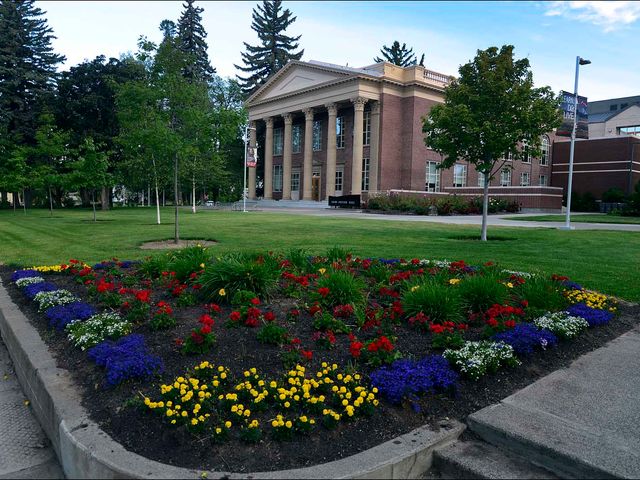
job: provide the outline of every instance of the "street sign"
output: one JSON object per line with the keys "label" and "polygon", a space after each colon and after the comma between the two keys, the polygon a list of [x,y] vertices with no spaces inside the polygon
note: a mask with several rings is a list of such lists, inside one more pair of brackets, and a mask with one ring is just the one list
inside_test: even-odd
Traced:
{"label": "street sign", "polygon": [[256,152],[256,148],[250,147],[249,147],[247,151],[247,167],[256,167],[257,163]]}
{"label": "street sign", "polygon": [[[562,125],[556,130],[556,136],[561,136],[570,137],[573,127],[574,116],[575,94],[561,90],[561,110],[563,114],[563,120]],[[582,96],[578,96],[577,109],[576,138],[588,139],[588,123],[587,98]]]}

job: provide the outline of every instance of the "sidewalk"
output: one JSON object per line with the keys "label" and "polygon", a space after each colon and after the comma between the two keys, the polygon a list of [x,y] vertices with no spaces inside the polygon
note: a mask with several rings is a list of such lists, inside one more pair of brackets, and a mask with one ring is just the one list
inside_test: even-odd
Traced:
{"label": "sidewalk", "polygon": [[0,479],[9,478],[60,479],[64,476],[49,442],[30,409],[13,370],[13,366],[4,342],[0,339]]}

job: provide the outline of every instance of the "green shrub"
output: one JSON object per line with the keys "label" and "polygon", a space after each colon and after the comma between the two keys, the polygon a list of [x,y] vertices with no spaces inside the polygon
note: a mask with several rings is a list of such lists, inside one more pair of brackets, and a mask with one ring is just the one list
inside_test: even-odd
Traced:
{"label": "green shrub", "polygon": [[202,287],[200,291],[207,300],[225,300],[218,293],[224,288],[226,298],[232,298],[236,291],[244,290],[253,292],[262,299],[266,299],[277,285],[280,273],[277,263],[269,256],[257,256],[244,253],[235,253],[224,256],[210,265],[200,277]]}
{"label": "green shrub", "polygon": [[163,271],[168,271],[169,255],[167,254],[159,254],[153,256],[147,257],[140,265],[138,269],[145,277],[150,278],[158,278]]}
{"label": "green shrub", "polygon": [[528,319],[531,319],[550,311],[553,312],[562,310],[568,306],[568,300],[563,296],[561,287],[558,283],[546,278],[542,276],[534,276],[529,278],[521,285],[514,286],[514,292],[520,301],[526,300],[529,304],[525,310]]}
{"label": "green shrub", "polygon": [[318,278],[317,282],[318,292],[323,291],[320,289],[329,289],[325,296],[318,293],[315,294],[317,300],[324,305],[329,306],[343,305],[350,304],[355,306],[359,306],[363,304],[365,299],[363,292],[365,285],[363,280],[346,271],[332,271]]}
{"label": "green shrub", "polygon": [[619,203],[624,202],[626,197],[624,192],[620,188],[616,187],[612,187],[605,191],[602,195],[602,201],[609,203]]}
{"label": "green shrub", "polygon": [[307,273],[312,272],[314,268],[310,260],[310,255],[308,251],[304,249],[300,248],[294,248],[289,251],[287,258],[292,265],[296,267],[297,270],[303,273]]}
{"label": "green shrub", "polygon": [[333,246],[327,250],[325,255],[328,261],[331,262],[342,260],[346,260],[352,254],[349,249],[343,248],[344,247]]}
{"label": "green shrub", "polygon": [[205,265],[209,263],[211,255],[206,248],[199,246],[192,246],[173,252],[169,257],[169,261],[167,265],[167,270],[175,272],[175,277],[182,281],[186,280],[190,274],[202,270],[203,267],[200,265]]}
{"label": "green shrub", "polygon": [[263,343],[276,345],[280,345],[284,344],[287,338],[287,330],[284,328],[273,323],[269,323],[265,325],[258,331],[257,336],[257,340]]}
{"label": "green shrub", "polygon": [[501,282],[501,278],[493,273],[488,273],[484,275],[474,275],[465,277],[454,288],[458,289],[462,297],[464,305],[473,312],[484,312],[495,304],[504,305],[509,299],[509,289]]}
{"label": "green shrub", "polygon": [[448,286],[431,281],[428,281],[417,285],[403,293],[401,301],[404,310],[407,316],[413,316],[421,312],[428,316],[431,321],[435,323],[441,323],[445,321],[459,322],[463,319],[462,312],[462,301],[458,288]]}

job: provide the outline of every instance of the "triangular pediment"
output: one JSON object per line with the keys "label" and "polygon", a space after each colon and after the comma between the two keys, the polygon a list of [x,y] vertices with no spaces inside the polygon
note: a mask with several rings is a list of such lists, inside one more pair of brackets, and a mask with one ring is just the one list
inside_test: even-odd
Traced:
{"label": "triangular pediment", "polygon": [[348,72],[341,72],[297,63],[289,65],[275,75],[262,86],[247,102],[250,103],[266,100],[284,95],[306,90],[315,86],[346,78],[353,75]]}

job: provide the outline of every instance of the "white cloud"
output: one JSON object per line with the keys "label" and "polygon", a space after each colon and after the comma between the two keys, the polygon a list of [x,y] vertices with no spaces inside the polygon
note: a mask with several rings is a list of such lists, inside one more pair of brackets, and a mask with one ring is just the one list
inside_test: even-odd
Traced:
{"label": "white cloud", "polygon": [[630,25],[640,19],[640,2],[632,1],[555,1],[543,4],[546,9],[545,15],[550,16],[562,16],[569,19],[573,19],[594,24],[602,27],[605,32],[621,29]]}

